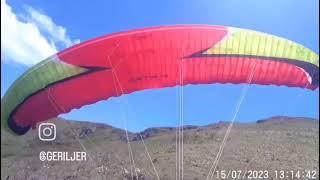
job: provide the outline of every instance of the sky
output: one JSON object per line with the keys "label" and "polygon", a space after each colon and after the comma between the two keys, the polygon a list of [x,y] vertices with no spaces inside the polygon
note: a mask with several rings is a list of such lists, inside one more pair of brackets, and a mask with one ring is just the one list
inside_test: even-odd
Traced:
{"label": "sky", "polygon": [[[271,0],[211,0],[195,1],[191,0],[127,1],[102,1],[98,0],[80,1],[5,0],[1,0],[1,98],[12,83],[25,71],[31,66],[47,57],[65,48],[90,39],[110,33],[154,26],[185,24],[198,24],[221,25],[250,29],[264,32],[286,38],[301,44],[319,53],[319,1],[315,0],[302,1],[294,0],[275,1]],[[183,96],[183,104],[179,100],[179,87],[142,91],[96,103],[60,116],[68,119],[106,123],[121,128],[125,127],[131,131],[139,131],[149,127],[166,126],[175,126],[179,124],[180,111],[183,107],[182,115],[184,124],[201,125],[230,120],[235,116],[235,108],[245,87],[249,89],[235,118],[236,122],[250,122],[274,116],[293,116],[319,118],[319,90],[311,91],[297,88],[251,85],[225,85],[213,84],[209,85],[185,86]]]}

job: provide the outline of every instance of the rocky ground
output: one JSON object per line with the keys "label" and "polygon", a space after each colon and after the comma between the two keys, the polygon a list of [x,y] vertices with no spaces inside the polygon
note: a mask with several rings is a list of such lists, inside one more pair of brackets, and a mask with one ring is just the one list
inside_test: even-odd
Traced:
{"label": "rocky ground", "polygon": [[[38,139],[37,129],[22,137],[14,137],[1,131],[1,179],[30,179],[34,180],[51,179],[77,180],[84,179],[157,179],[153,164],[160,179],[176,179],[176,128],[151,128],[139,133],[128,132],[128,140],[125,131],[106,125],[83,122],[67,121],[59,118],[53,121],[57,126],[57,139],[52,142],[43,142]],[[319,177],[319,121],[314,119],[281,117],[274,117],[268,119],[246,124],[235,123],[233,127],[222,154],[216,170],[242,170],[265,170],[269,172],[269,176],[274,175],[274,170],[286,170],[290,171],[313,170],[317,171],[317,177]],[[222,122],[205,126],[184,126],[184,169],[184,180],[206,179],[210,168],[213,164],[229,123]],[[87,151],[87,161],[71,162],[44,162],[39,160],[39,152],[44,151],[83,151]],[[128,145],[129,140],[135,166],[135,170],[129,156]]]}

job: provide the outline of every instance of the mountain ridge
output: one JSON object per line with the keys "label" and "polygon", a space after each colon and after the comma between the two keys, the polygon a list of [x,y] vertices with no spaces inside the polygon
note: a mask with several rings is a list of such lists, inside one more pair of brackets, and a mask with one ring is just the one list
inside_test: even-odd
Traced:
{"label": "mountain ridge", "polygon": [[[159,175],[160,179],[174,179],[175,175],[177,144],[177,127],[159,127],[149,128],[137,133],[129,132],[127,137],[125,130],[108,125],[99,123],[73,121],[61,119],[50,120],[57,125],[57,139],[51,142],[43,142],[38,139],[38,130],[32,130],[22,137],[11,137],[1,132],[1,179],[56,179],[72,180],[85,179],[132,179],[131,174],[132,162],[129,157],[129,144],[139,178],[143,180],[156,179],[152,162]],[[310,118],[278,117],[273,117],[250,123],[241,123],[235,122],[228,138],[217,168],[221,170],[240,170],[249,169],[256,170],[263,169],[273,173],[276,169],[295,170],[304,169],[319,170],[319,120]],[[185,179],[189,180],[204,179],[218,152],[228,127],[228,122],[223,121],[203,126],[185,126],[183,136]],[[65,151],[70,152],[85,151],[91,159],[86,162],[76,162],[72,163],[60,162],[41,162],[38,154],[43,151]],[[105,170],[101,171],[102,166]]]}

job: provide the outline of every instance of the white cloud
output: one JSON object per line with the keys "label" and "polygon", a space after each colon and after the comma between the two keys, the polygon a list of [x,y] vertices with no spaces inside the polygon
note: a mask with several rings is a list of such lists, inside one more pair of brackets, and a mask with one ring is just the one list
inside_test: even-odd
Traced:
{"label": "white cloud", "polygon": [[30,7],[26,7],[26,13],[21,16],[24,19],[19,19],[17,15],[12,11],[11,7],[7,4],[5,0],[1,0],[1,62],[13,63],[12,62],[25,65],[32,65],[52,55],[57,52],[57,46],[60,45],[63,47],[68,47],[76,43],[79,43],[79,40],[71,40],[66,33],[66,29],[63,27],[55,24],[50,17],[41,12]]}
{"label": "white cloud", "polygon": [[56,43],[60,42],[64,44],[64,45],[68,47],[73,45],[80,42],[78,41],[80,40],[75,40],[74,42],[68,37],[66,33],[66,29],[64,27],[56,25],[52,20],[51,18],[32,8],[33,7],[29,7],[28,6],[27,11],[30,15],[30,21],[37,25],[39,28],[49,34],[54,42]]}

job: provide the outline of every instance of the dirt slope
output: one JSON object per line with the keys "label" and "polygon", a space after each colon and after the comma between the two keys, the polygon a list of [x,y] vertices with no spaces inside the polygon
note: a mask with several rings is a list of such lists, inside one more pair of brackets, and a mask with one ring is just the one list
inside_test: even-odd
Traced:
{"label": "dirt slope", "polygon": [[[32,131],[23,137],[13,137],[2,131],[1,138],[1,179],[66,179],[131,179],[132,164],[129,157],[127,140],[130,141],[136,172],[140,179],[157,179],[152,163],[155,167],[160,179],[175,179],[176,173],[176,129],[168,127],[147,129],[139,134],[128,132],[128,139],[124,130],[119,129],[106,125],[83,122],[67,121],[57,118],[54,122],[57,126],[57,139],[52,142],[43,142],[39,140],[37,130]],[[319,177],[319,121],[305,118],[274,117],[266,120],[260,120],[255,123],[241,124],[235,123],[218,164],[217,170],[268,170],[271,175],[274,170],[316,170]],[[228,124],[223,122],[204,126],[184,126],[184,180],[205,179],[215,159],[227,128]],[[43,162],[39,160],[39,152],[44,151],[83,151],[84,147],[89,157],[86,162]],[[142,137],[150,155],[151,162],[142,141]]]}

